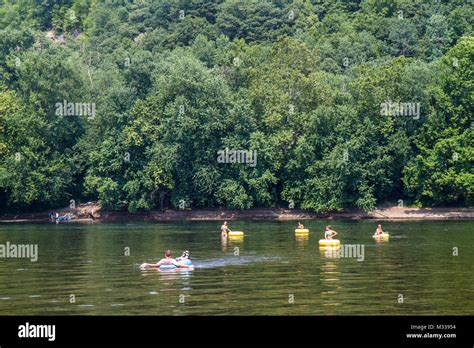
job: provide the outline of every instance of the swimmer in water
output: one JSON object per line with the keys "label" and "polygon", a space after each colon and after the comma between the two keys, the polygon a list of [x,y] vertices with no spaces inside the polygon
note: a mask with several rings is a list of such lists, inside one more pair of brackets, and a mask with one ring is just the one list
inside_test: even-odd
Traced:
{"label": "swimmer in water", "polygon": [[176,261],[180,261],[185,260],[185,259],[190,260],[190,255],[188,250],[184,250],[181,256],[181,257],[176,258]]}
{"label": "swimmer in water", "polygon": [[332,229],[332,228],[329,224],[328,226],[327,224],[326,229],[324,236],[326,240],[332,240],[334,236],[336,236],[338,233]]}
{"label": "swimmer in water", "polygon": [[185,265],[179,262],[172,258],[172,255],[170,250],[166,250],[164,255],[165,257],[155,264],[151,264],[145,263],[140,266],[141,268],[152,267],[159,267],[162,265],[173,265],[177,267],[188,268],[193,267],[191,266]]}
{"label": "swimmer in water", "polygon": [[377,228],[374,234],[374,236],[376,236],[381,235],[385,233],[382,228],[381,224],[378,224]]}
{"label": "swimmer in water", "polygon": [[223,225],[221,227],[221,237],[223,238],[227,238],[229,232],[231,232],[230,227],[229,229],[227,221],[224,221]]}
{"label": "swimmer in water", "polygon": [[298,223],[298,229],[305,229],[304,225],[299,222]]}

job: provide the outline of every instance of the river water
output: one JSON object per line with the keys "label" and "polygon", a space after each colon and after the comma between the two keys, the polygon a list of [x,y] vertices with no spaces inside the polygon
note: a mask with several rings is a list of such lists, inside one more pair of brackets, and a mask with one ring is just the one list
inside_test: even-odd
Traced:
{"label": "river water", "polygon": [[[231,221],[231,229],[245,231],[245,238],[222,242],[219,231],[220,222],[114,223],[99,223],[90,225],[68,224],[0,224],[0,244],[37,244],[39,259],[0,258],[0,315],[268,315],[474,315],[474,230],[471,221],[386,222],[383,226],[391,235],[389,241],[377,242],[371,238],[377,224],[372,221],[317,221],[304,222],[311,232],[308,238],[296,238],[294,232],[295,222]],[[190,251],[196,270],[185,272],[140,271],[138,265],[144,262],[154,262],[162,256],[165,249],[171,249],[176,257],[185,249]],[[318,241],[323,235],[324,225],[329,223],[339,232],[342,248],[338,251],[319,250]],[[340,253],[349,245],[356,247],[359,253]]]}

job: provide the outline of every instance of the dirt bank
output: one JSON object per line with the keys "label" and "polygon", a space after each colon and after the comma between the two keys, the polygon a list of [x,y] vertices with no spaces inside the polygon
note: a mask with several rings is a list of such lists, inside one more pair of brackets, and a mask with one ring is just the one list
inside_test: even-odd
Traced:
{"label": "dirt bank", "polygon": [[[190,221],[235,220],[272,220],[276,221],[322,219],[346,219],[359,220],[364,219],[387,220],[467,220],[474,219],[474,208],[407,208],[395,206],[380,208],[368,213],[355,209],[337,213],[319,214],[313,212],[293,209],[255,209],[243,210],[205,209],[177,211],[173,210],[132,213],[120,211],[103,211],[98,204],[79,205],[75,210],[69,208],[53,210],[61,215],[67,212],[71,212],[78,218],[94,217],[94,221],[174,221],[185,220]],[[49,222],[48,211],[43,213],[8,215],[0,215],[0,222]]]}

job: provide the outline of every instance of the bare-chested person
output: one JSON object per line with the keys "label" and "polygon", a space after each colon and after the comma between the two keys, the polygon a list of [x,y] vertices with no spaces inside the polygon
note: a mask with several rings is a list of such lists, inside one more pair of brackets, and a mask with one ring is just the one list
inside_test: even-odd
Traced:
{"label": "bare-chested person", "polygon": [[229,229],[227,221],[224,221],[223,225],[221,227],[221,237],[223,238],[227,238],[229,232],[231,232],[230,227]]}

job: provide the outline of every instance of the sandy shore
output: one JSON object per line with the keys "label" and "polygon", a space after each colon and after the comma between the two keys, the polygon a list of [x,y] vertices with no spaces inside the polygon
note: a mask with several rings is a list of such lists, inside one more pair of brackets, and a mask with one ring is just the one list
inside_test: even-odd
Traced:
{"label": "sandy shore", "polygon": [[[354,220],[369,219],[390,221],[391,220],[467,220],[474,219],[474,208],[408,208],[395,206],[380,208],[368,213],[354,209],[336,213],[318,214],[313,212],[293,209],[263,209],[235,210],[209,209],[177,211],[173,210],[132,213],[119,211],[102,211],[98,205],[83,205],[74,210],[65,209],[53,210],[61,215],[67,212],[73,212],[79,218],[89,217],[91,213],[95,219],[89,222],[110,221],[205,221],[228,220],[264,220],[277,221],[323,219],[347,219]],[[48,212],[30,214],[6,215],[0,216],[0,222],[48,222]]]}

